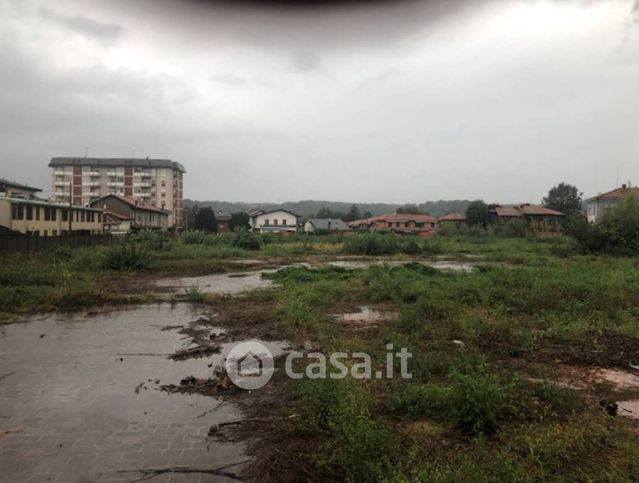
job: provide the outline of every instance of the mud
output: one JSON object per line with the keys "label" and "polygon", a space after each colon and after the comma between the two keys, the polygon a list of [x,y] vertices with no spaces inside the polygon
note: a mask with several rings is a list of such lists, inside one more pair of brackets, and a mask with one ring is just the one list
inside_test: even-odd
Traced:
{"label": "mud", "polygon": [[621,416],[636,420],[639,420],[639,400],[630,400],[618,402],[617,414]]}
{"label": "mud", "polygon": [[364,269],[373,266],[379,266],[384,265],[392,267],[399,266],[411,263],[418,263],[422,265],[431,267],[444,272],[469,272],[473,270],[475,265],[471,263],[449,260],[427,261],[397,260],[388,259],[390,260],[361,261],[363,260],[340,260],[327,262],[327,265],[349,269]]}

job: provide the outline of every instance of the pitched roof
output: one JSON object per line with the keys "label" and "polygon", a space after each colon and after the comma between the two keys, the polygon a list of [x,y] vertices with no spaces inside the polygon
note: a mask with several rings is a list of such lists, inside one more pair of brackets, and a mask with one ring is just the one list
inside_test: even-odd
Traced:
{"label": "pitched roof", "polygon": [[348,226],[340,219],[308,219],[307,222],[311,223],[316,230],[348,230]]}
{"label": "pitched roof", "polygon": [[114,212],[109,211],[105,211],[104,214],[104,223],[109,224],[115,223],[119,223],[122,221],[128,221],[134,219]]}
{"label": "pitched roof", "polygon": [[531,215],[554,216],[563,216],[563,213],[540,205],[524,204],[517,207],[524,215]]}
{"label": "pitched roof", "polygon": [[585,201],[604,200],[615,200],[623,198],[628,195],[632,195],[639,198],[639,187],[629,187],[625,185],[621,187],[605,193],[603,193],[588,199]]}
{"label": "pitched roof", "polygon": [[181,163],[172,161],[169,159],[129,158],[97,158],[75,157],[53,157],[49,163],[49,167],[64,166],[97,166],[126,167],[159,168],[168,168],[175,169],[183,173],[187,172]]}
{"label": "pitched roof", "polygon": [[438,218],[438,221],[442,222],[443,221],[465,221],[465,216],[459,213],[455,212],[450,212],[445,215]]}
{"label": "pitched roof", "polygon": [[494,211],[498,217],[519,217],[523,216],[522,212],[515,207],[495,206]]}
{"label": "pitched roof", "polygon": [[139,200],[111,193],[99,198],[89,203],[93,206],[97,205],[103,200],[107,198],[112,197],[117,199],[136,209],[155,212],[162,214],[170,214],[171,212],[143,202]]}
{"label": "pitched roof", "polygon": [[296,217],[296,218],[300,218],[300,216],[293,212],[285,209],[277,208],[278,209],[264,210],[257,210],[253,212],[250,213],[249,216],[252,217],[263,215],[267,215],[273,213],[280,212],[284,212],[292,215]]}
{"label": "pitched roof", "polygon": [[34,192],[41,192],[42,190],[38,188],[32,187],[24,184],[18,183],[2,178],[0,178],[0,186],[7,186]]}

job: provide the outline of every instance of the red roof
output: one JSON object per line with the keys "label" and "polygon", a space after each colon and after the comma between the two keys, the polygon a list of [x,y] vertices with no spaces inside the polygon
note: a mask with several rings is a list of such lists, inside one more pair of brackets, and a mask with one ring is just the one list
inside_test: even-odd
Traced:
{"label": "red roof", "polygon": [[443,221],[465,221],[465,216],[456,212],[450,212],[443,216],[438,218],[438,221],[442,222]]}
{"label": "red roof", "polygon": [[513,207],[509,207],[495,206],[494,210],[498,217],[519,217],[523,216],[522,214],[517,208]]}
{"label": "red roof", "polygon": [[563,213],[559,212],[559,211],[547,208],[540,205],[523,204],[517,208],[525,215],[531,215],[554,216],[563,216]]}
{"label": "red roof", "polygon": [[104,214],[104,222],[108,224],[120,223],[122,221],[127,221],[132,220],[132,218],[124,216],[120,214],[109,211],[105,211]]}
{"label": "red roof", "polygon": [[594,200],[615,200],[623,198],[629,195],[632,195],[639,198],[639,187],[631,187],[624,186],[605,193],[600,194],[594,197],[588,199],[587,201]]}

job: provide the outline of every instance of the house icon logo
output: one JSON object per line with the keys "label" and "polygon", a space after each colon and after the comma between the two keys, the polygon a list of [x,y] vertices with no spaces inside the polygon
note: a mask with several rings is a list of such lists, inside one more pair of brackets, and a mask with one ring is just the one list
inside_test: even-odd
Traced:
{"label": "house icon logo", "polygon": [[232,347],[225,359],[225,368],[230,380],[237,386],[243,389],[249,390],[258,389],[266,384],[272,376],[274,371],[274,364],[272,354],[268,348],[259,342],[253,341],[239,343]]}

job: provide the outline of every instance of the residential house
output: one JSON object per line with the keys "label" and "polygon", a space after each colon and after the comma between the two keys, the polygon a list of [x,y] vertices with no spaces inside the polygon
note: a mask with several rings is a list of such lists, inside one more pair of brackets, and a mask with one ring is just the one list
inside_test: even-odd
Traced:
{"label": "residential house", "polygon": [[433,216],[421,214],[399,214],[395,213],[354,221],[348,224],[355,231],[367,231],[382,232],[398,234],[414,234],[425,237],[434,235],[437,230],[437,219]]}
{"label": "residential house", "polygon": [[5,234],[18,233],[36,236],[54,236],[72,234],[90,235],[91,234],[103,234],[103,214],[101,209],[75,206],[63,205],[35,199],[0,197],[0,226]]}
{"label": "residential house", "polygon": [[130,229],[134,231],[139,230],[153,230],[166,231],[169,227],[169,218],[170,212],[142,202],[140,200],[113,194],[109,194],[92,202],[91,206],[100,208],[111,213],[118,215],[122,219],[126,219],[130,220]]}
{"label": "residential house", "polygon": [[634,187],[624,184],[621,187],[585,200],[585,208],[588,221],[592,223],[600,221],[606,212],[617,204],[621,199],[631,195],[637,197],[639,200],[639,187]]}
{"label": "residential house", "polygon": [[304,224],[303,231],[307,233],[321,233],[344,232],[349,231],[349,227],[340,219],[307,219]]}
{"label": "residential house", "polygon": [[441,224],[451,224],[458,225],[465,222],[465,216],[459,213],[455,212],[450,212],[445,215],[438,218],[438,222],[441,226]]}
{"label": "residential house", "polygon": [[133,223],[134,220],[132,218],[108,211],[105,211],[103,218],[104,231],[111,234],[116,235],[127,234],[131,232]]}
{"label": "residential house", "polygon": [[13,198],[26,198],[24,199],[36,198],[36,193],[41,192],[41,189],[18,183],[11,181],[6,179],[0,178],[0,197]]}
{"label": "residential house", "polygon": [[180,163],[165,159],[53,157],[48,165],[52,170],[53,201],[68,204],[87,205],[109,194],[115,194],[125,198],[134,199],[148,205],[152,205],[169,212],[168,223],[170,228],[176,230],[182,229],[184,221],[183,190],[184,166]]}
{"label": "residential house", "polygon": [[256,211],[249,214],[249,223],[252,230],[261,233],[297,233],[300,216],[287,210],[281,209],[276,209],[267,211],[261,210]]}
{"label": "residential house", "polygon": [[492,223],[507,223],[517,220],[521,220],[528,224],[533,226],[538,231],[547,235],[558,234],[561,230],[561,224],[564,214],[558,211],[539,205],[535,205],[526,203],[512,206],[505,206],[497,205],[490,210],[489,214]]}
{"label": "residential house", "polygon": [[217,224],[217,233],[226,233],[230,231],[230,226],[231,214],[224,212],[215,212],[215,216]]}

